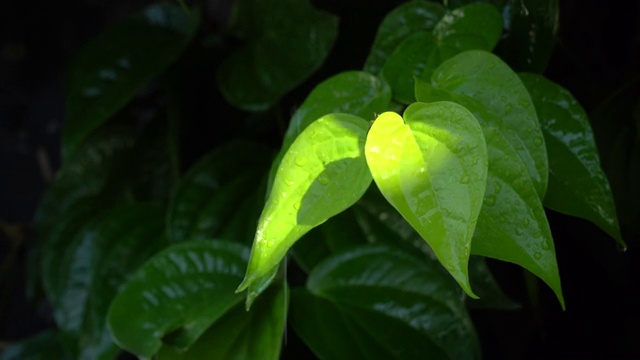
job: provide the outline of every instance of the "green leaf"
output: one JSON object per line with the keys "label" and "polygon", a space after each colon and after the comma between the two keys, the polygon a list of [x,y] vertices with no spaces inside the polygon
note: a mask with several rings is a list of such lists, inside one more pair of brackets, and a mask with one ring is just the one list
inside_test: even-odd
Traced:
{"label": "green leaf", "polygon": [[241,300],[241,296],[234,294],[233,290],[242,277],[248,257],[248,248],[242,245],[230,242],[216,241],[210,242],[197,241],[176,244],[157,254],[148,261],[137,271],[111,304],[107,318],[112,337],[118,345],[138,356],[148,358],[157,352],[163,343],[184,350],[194,343],[207,328]]}
{"label": "green leaf", "polygon": [[365,151],[367,162],[376,183],[385,197],[421,235],[433,249],[439,260],[470,296],[476,297],[470,288],[467,269],[470,252],[470,245],[484,193],[487,173],[487,153],[481,128],[474,116],[461,106],[448,102],[427,103],[415,103],[408,107],[404,114],[406,124],[398,114],[387,112],[377,118],[368,134]]}
{"label": "green leaf", "polygon": [[3,348],[0,354],[0,360],[47,360],[51,359],[62,360],[73,359],[65,352],[59,332],[50,330],[46,330],[37,334],[10,345]]}
{"label": "green leaf", "polygon": [[238,292],[250,288],[247,297],[247,307],[271,281],[279,264],[290,247],[302,236],[331,217],[345,210],[359,199],[371,183],[371,177],[364,156],[364,143],[369,123],[361,118],[346,114],[330,114],[322,117],[307,127],[293,143],[284,157],[275,178],[273,187],[260,218],[245,279],[239,287]]}
{"label": "green leaf", "polygon": [[202,359],[223,360],[233,359],[238,360],[253,360],[257,359],[272,360],[279,359],[287,315],[288,299],[288,289],[284,283],[283,286],[274,286],[269,288],[255,303],[249,312],[240,304],[228,311],[217,321],[185,352],[179,352],[167,346],[163,346],[157,356],[157,360],[198,360]]}
{"label": "green leaf", "polygon": [[[268,169],[271,151],[265,147],[249,141],[239,140],[218,147],[203,157],[186,173],[178,184],[171,200],[167,216],[167,236],[171,242],[190,240],[207,239],[218,236],[224,231],[226,226],[237,217],[247,220],[244,225],[251,228],[255,226],[241,212],[244,203],[258,200],[255,194],[262,176]],[[244,205],[244,208],[251,207],[250,203]]]}
{"label": "green leaf", "polygon": [[388,82],[393,90],[394,98],[403,103],[408,104],[415,101],[414,88],[414,77],[429,79],[438,66],[444,61],[463,51],[476,49],[491,51],[499,40],[502,28],[501,18],[494,6],[486,4],[471,4],[446,13],[431,32],[420,31],[413,34],[400,43],[384,64],[382,71],[382,77]]}
{"label": "green leaf", "polygon": [[412,1],[400,5],[389,13],[383,20],[379,28],[371,50],[365,64],[364,69],[373,74],[378,74],[391,54],[401,42],[413,34],[420,31],[431,31],[444,15],[444,8],[439,4],[433,2],[421,1]]}
{"label": "green leaf", "polygon": [[471,253],[518,264],[542,279],[555,293],[564,309],[564,303],[552,236],[543,207],[534,186],[516,152],[499,130],[485,126],[484,131],[489,157],[489,166],[485,196],[472,243]]}
{"label": "green leaf", "polygon": [[193,11],[189,17],[178,5],[156,4],[110,28],[87,44],[75,57],[68,70],[68,89],[66,99],[67,114],[64,122],[63,139],[63,157],[65,161],[74,153],[85,138],[134,98],[149,81],[163,72],[178,58],[196,31],[199,20],[199,11]]}
{"label": "green leaf", "polygon": [[549,157],[549,185],[544,201],[545,206],[557,211],[589,220],[596,224],[605,231],[623,246],[614,204],[609,183],[601,166],[592,130],[586,113],[574,97],[564,88],[540,75],[522,73],[520,77],[532,96],[543,131]]}
{"label": "green leaf", "polygon": [[247,36],[247,45],[235,52],[224,61],[218,69],[217,78],[219,88],[224,97],[233,105],[245,110],[254,111],[266,110],[288,92],[297,86],[319,68],[329,53],[337,36],[338,21],[336,17],[315,9],[307,0],[241,0],[236,18],[241,19],[246,18],[245,25],[251,23],[253,28],[243,33]]}
{"label": "green leaf", "polygon": [[548,176],[548,160],[542,131],[536,115],[535,107],[527,90],[518,76],[504,62],[494,55],[484,51],[475,50],[464,52],[442,63],[433,75],[430,83],[416,79],[416,98],[420,101],[428,102],[443,100],[449,100],[460,104],[472,112],[483,127],[493,127],[499,129],[504,137],[517,152],[533,181],[539,197],[543,198],[546,191]]}
{"label": "green leaf", "polygon": [[309,276],[307,289],[293,289],[292,294],[290,321],[295,331],[312,350],[322,359],[472,359],[479,358],[478,344],[471,320],[466,312],[456,284],[441,270],[437,261],[417,258],[390,247],[377,245],[360,247],[335,255],[318,265]]}

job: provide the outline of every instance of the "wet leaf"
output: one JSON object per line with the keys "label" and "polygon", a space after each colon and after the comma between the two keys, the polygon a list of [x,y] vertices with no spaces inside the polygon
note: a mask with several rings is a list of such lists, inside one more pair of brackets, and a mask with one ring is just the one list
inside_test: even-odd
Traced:
{"label": "wet leaf", "polygon": [[121,347],[140,357],[150,357],[158,351],[163,343],[184,351],[198,339],[210,325],[219,319],[230,309],[241,301],[242,297],[232,292],[241,280],[248,257],[248,248],[240,244],[220,241],[196,241],[176,244],[157,254],[150,259],[134,274],[111,304],[107,319],[113,339]]}
{"label": "wet leaf", "polygon": [[602,169],[591,127],[586,113],[574,97],[565,89],[540,75],[522,73],[520,76],[531,95],[542,127],[549,156],[549,185],[544,201],[545,206],[557,211],[589,220],[596,224],[624,246],[621,236],[612,195],[606,175]]}
{"label": "wet leaf", "polygon": [[467,268],[470,251],[470,245],[479,211],[482,204],[487,172],[487,156],[482,129],[472,114],[461,106],[448,102],[438,102],[430,104],[414,103],[406,109],[403,118],[394,113],[384,113],[376,119],[367,137],[366,148],[366,159],[376,184],[386,198],[431,246],[439,260],[470,296],[475,297],[470,287]]}
{"label": "wet leaf", "polygon": [[189,17],[178,5],[164,4],[156,4],[110,28],[87,44],[74,58],[68,70],[68,89],[66,97],[67,114],[65,119],[63,131],[63,157],[65,161],[74,153],[86,137],[133,99],[149,81],[163,72],[178,58],[195,33],[199,20],[199,11],[192,11]]}
{"label": "wet leaf", "polygon": [[244,110],[253,111],[265,110],[274,104],[282,96],[297,86],[319,68],[329,53],[337,36],[338,21],[334,16],[316,9],[307,1],[295,0],[240,0],[236,19],[247,19],[238,27],[247,27],[249,23],[251,28],[243,28],[240,32],[246,36],[247,45],[236,51],[222,63],[217,72],[218,87],[228,102]]}
{"label": "wet leaf", "polygon": [[439,270],[438,261],[416,258],[391,247],[377,245],[361,247],[337,254],[325,260],[313,270],[309,277],[306,289],[293,289],[290,319],[294,330],[321,359],[472,359],[479,358],[478,342],[470,319],[465,310],[458,288],[453,281]]}
{"label": "wet leaf", "polygon": [[292,245],[308,231],[348,208],[360,198],[370,184],[371,178],[364,156],[364,143],[369,123],[361,118],[346,114],[330,114],[322,117],[307,127],[293,143],[284,157],[276,175],[272,189],[260,218],[245,279],[239,287],[238,291],[249,289],[247,297],[247,307],[268,286],[276,272],[278,265]]}

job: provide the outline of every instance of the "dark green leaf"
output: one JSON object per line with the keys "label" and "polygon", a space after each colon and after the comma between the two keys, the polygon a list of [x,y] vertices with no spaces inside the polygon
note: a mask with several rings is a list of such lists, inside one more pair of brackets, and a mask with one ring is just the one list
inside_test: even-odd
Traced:
{"label": "dark green leaf", "polygon": [[306,0],[241,0],[239,6],[241,11],[235,15],[238,19],[247,18],[245,24],[251,24],[252,29],[243,32],[247,37],[248,44],[234,53],[222,63],[217,72],[218,85],[225,98],[232,104],[245,110],[254,111],[265,110],[274,104],[282,96],[297,86],[318,69],[331,50],[337,34],[337,18],[326,13],[317,10]]}
{"label": "dark green leaf", "polygon": [[451,279],[440,271],[438,261],[415,258],[401,251],[385,246],[365,246],[335,255],[318,265],[309,276],[307,290],[295,289],[292,293],[290,320],[295,331],[321,359],[470,359],[479,358],[478,344],[472,324],[465,310],[457,287]]}
{"label": "dark green leaf", "polygon": [[623,246],[614,203],[608,181],[601,166],[592,130],[586,113],[569,91],[539,75],[533,74],[519,74],[532,97],[542,127],[549,156],[549,185],[544,201],[544,205],[557,211],[587,219],[595,223],[615,239]]}
{"label": "dark green leaf", "polygon": [[382,22],[379,28],[371,50],[364,67],[365,70],[373,74],[377,74],[381,71],[383,66],[387,59],[400,43],[413,34],[420,31],[431,31],[444,15],[444,10],[442,6],[433,2],[421,1],[412,1],[401,5],[396,8],[387,15]]}
{"label": "dark green leaf", "polygon": [[217,241],[210,242],[196,241],[177,244],[154,256],[141,267],[124,287],[111,304],[107,319],[114,341],[123,348],[141,357],[150,357],[158,351],[163,343],[184,350],[194,343],[206,329],[242,299],[240,295],[234,294],[233,290],[241,280],[249,253],[245,246],[236,243]]}
{"label": "dark green leaf", "polygon": [[14,343],[2,349],[2,353],[0,353],[0,360],[48,360],[52,359],[61,360],[68,360],[73,359],[65,351],[59,333],[51,330],[47,330],[25,339],[17,343]]}
{"label": "dark green leaf", "polygon": [[329,114],[319,119],[307,127],[294,142],[284,156],[260,219],[246,276],[238,291],[249,288],[247,299],[247,307],[266,288],[275,274],[278,265],[292,245],[308,231],[348,208],[359,199],[371,183],[371,177],[364,156],[364,144],[369,123],[361,118],[346,114]]}
{"label": "dark green leaf", "polygon": [[140,13],[112,27],[86,45],[76,56],[68,70],[68,89],[66,99],[67,111],[63,134],[63,157],[66,161],[77,149],[87,136],[130,101],[150,80],[164,71],[182,52],[194,34],[199,22],[198,11],[193,11],[189,17],[178,5],[156,4],[147,8]]}
{"label": "dark green leaf", "polygon": [[231,222],[238,216],[245,220],[244,226],[249,227],[255,226],[240,211],[251,206],[251,202],[264,200],[257,197],[256,190],[260,188],[260,182],[269,165],[270,153],[269,148],[247,141],[234,141],[218,147],[198,161],[184,176],[178,184],[170,204],[167,217],[167,236],[171,242],[212,238],[220,235]]}
{"label": "dark green leaf", "polygon": [[368,134],[365,151],[367,162],[377,186],[385,197],[420,234],[431,247],[443,265],[470,296],[475,297],[470,287],[467,270],[471,241],[483,198],[487,173],[487,152],[481,127],[472,114],[461,106],[450,102],[415,103],[408,107],[404,114],[405,120],[396,113],[387,112],[377,118]]}

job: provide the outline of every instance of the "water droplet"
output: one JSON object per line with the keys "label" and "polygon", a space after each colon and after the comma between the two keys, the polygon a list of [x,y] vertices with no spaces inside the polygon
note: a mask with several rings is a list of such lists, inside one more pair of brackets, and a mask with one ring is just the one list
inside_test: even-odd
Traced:
{"label": "water droplet", "polygon": [[534,254],[534,258],[538,260],[541,259],[542,255],[540,252],[535,252]]}
{"label": "water droplet", "polygon": [[543,140],[542,137],[538,136],[534,138],[534,144],[537,146],[541,146],[543,144]]}
{"label": "water droplet", "polygon": [[113,69],[107,68],[99,71],[99,75],[100,79],[108,81],[113,81],[117,80],[118,77],[116,71]]}
{"label": "water droplet", "polygon": [[283,181],[286,186],[290,186],[294,184],[294,181],[290,179],[284,179],[284,181]]}
{"label": "water droplet", "polygon": [[305,158],[301,156],[295,159],[295,164],[299,166],[304,166],[306,163],[307,162]]}
{"label": "water droplet", "polygon": [[542,246],[541,246],[543,250],[549,250],[551,248],[550,244],[548,240],[545,240],[542,244]]}
{"label": "water droplet", "polygon": [[383,212],[379,214],[379,219],[382,221],[384,221],[388,219],[389,215],[388,213],[384,212]]}
{"label": "water droplet", "polygon": [[86,97],[93,98],[91,97],[96,97],[101,95],[102,91],[100,88],[96,87],[87,87],[82,90],[82,94]]}
{"label": "water droplet", "polygon": [[122,57],[116,60],[116,64],[120,67],[124,69],[129,69],[131,68],[131,64],[129,58],[125,57]]}
{"label": "water droplet", "polygon": [[485,197],[484,202],[486,205],[491,206],[495,205],[496,199],[497,198],[493,195],[490,195]]}
{"label": "water droplet", "polygon": [[462,177],[460,181],[461,184],[468,184],[470,180],[469,176],[466,176],[466,175]]}
{"label": "water droplet", "polygon": [[330,181],[330,177],[329,176],[325,174],[321,174],[318,178],[318,181],[323,185],[328,185]]}

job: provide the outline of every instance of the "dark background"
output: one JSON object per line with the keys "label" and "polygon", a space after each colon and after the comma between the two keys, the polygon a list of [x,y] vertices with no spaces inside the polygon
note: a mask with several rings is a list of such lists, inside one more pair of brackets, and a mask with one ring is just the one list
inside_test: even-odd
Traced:
{"label": "dark background", "polygon": [[[115,2],[100,0],[45,1],[45,0],[5,2],[0,13],[0,225],[0,347],[54,325],[46,301],[27,302],[25,295],[27,254],[35,239],[30,225],[40,197],[59,166],[60,131],[64,114],[64,69],[72,55],[86,42],[111,23],[152,2],[139,0]],[[623,227],[623,236],[629,247],[625,253],[604,233],[588,222],[547,211],[554,235],[567,309],[563,313],[550,290],[541,285],[540,303],[531,305],[521,271],[507,263],[491,262],[492,269],[507,294],[522,304],[522,309],[509,312],[478,310],[472,312],[486,359],[625,359],[640,358],[640,235],[630,227]],[[640,74],[640,2],[581,1],[560,2],[560,25],[556,48],[544,75],[570,90],[590,114],[609,96]],[[295,92],[304,95],[319,81],[340,71],[361,68],[381,19],[397,2],[374,4],[364,1],[337,1],[314,1],[318,6],[341,16],[340,36],[330,57],[321,70]],[[191,111],[181,136],[194,138],[214,128],[208,120],[214,111],[234,111],[216,97],[214,65],[222,59],[214,58],[192,62],[184,82],[189,84]],[[214,31],[228,19],[229,1],[203,1],[205,29]],[[285,358],[303,358],[294,336],[290,333]],[[208,146],[185,145],[183,149],[186,159],[196,159]],[[283,100],[292,107],[301,102],[300,95],[290,95]]]}

